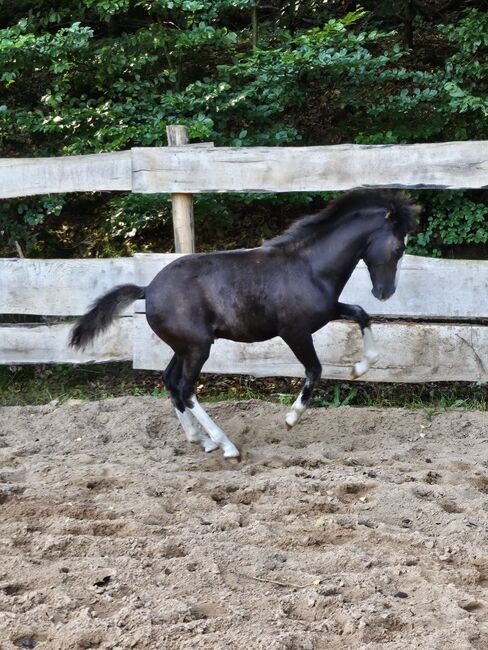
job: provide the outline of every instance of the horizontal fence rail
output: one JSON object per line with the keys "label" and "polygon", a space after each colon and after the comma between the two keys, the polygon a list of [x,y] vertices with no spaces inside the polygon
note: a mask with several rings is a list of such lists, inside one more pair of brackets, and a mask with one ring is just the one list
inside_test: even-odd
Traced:
{"label": "horizontal fence rail", "polygon": [[[406,255],[403,263],[398,290],[393,298],[385,302],[376,301],[371,294],[371,282],[364,264],[359,264],[341,296],[341,300],[360,304],[381,321],[373,325],[382,355],[378,363],[365,377],[372,381],[414,382],[429,381],[488,381],[488,323],[488,273],[488,262],[423,258]],[[0,287],[0,314],[41,314],[62,317],[76,316],[84,312],[97,296],[118,284],[130,282],[146,286],[162,268],[180,256],[173,254],[138,254],[133,258],[66,260],[0,260]],[[83,352],[76,352],[66,346],[71,322],[0,325],[0,364],[43,363],[78,363],[131,360],[136,368],[162,370],[173,353],[152,332],[146,322],[144,301],[138,301],[126,314],[135,314],[118,319],[115,325]],[[214,345],[204,371],[261,376],[302,376],[303,367],[279,338],[260,343],[244,344],[221,340]],[[362,341],[357,325],[335,321],[315,334],[317,350],[324,367],[324,378],[348,379],[352,364],[361,357]],[[405,319],[419,320],[432,322],[405,322]]]}
{"label": "horizontal fence rail", "polygon": [[0,159],[0,199],[55,193],[78,192],[113,191],[125,190],[129,192],[132,188],[132,167],[130,150],[121,152],[76,156],[40,158],[18,158]]}
{"label": "horizontal fence rail", "polygon": [[[488,327],[467,325],[444,325],[407,323],[389,324],[380,323],[373,326],[381,358],[364,377],[369,381],[397,382],[454,381],[488,381],[488,370],[482,359],[488,364]],[[247,344],[218,340],[212,348],[210,356],[203,368],[203,372],[226,374],[249,374],[255,376],[281,376],[302,377],[305,373],[303,367],[279,337],[260,343]],[[314,343],[323,368],[322,377],[345,380],[351,379],[351,368],[362,356],[362,342],[359,328],[349,323],[335,322],[328,325],[314,335]],[[134,349],[134,368],[163,370],[173,355],[172,350],[158,339],[150,329],[143,314],[135,314]]]}
{"label": "horizontal fence rail", "polygon": [[22,159],[0,159],[0,199],[50,193],[123,190],[141,193],[263,192],[287,192],[344,190],[367,187],[422,188],[488,188],[488,141],[458,142],[396,145],[343,145],[300,147],[210,147],[211,143],[194,144],[156,148],[135,148],[130,151],[82,156]]}
{"label": "horizontal fence rail", "polygon": [[132,173],[133,191],[142,193],[163,192],[198,193],[207,192],[289,192],[343,190],[372,187],[387,188],[477,188],[488,187],[488,141],[398,145],[344,145],[305,147],[242,147],[236,148],[218,147],[206,150],[189,147],[151,148],[136,148],[132,150]]}
{"label": "horizontal fence rail", "polygon": [[[359,262],[339,299],[343,302],[358,303],[373,316],[378,316],[392,319],[399,318],[434,320],[488,319],[488,261],[476,260],[453,260],[405,255],[402,264],[398,289],[392,298],[383,302],[375,299],[371,293],[372,284],[365,263]],[[135,283],[141,285],[147,285],[162,268],[179,256],[172,254],[142,254],[134,255],[135,275]],[[135,311],[144,311],[142,300]],[[484,295],[487,299],[479,299]]]}
{"label": "horizontal fence rail", "polygon": [[134,265],[133,258],[114,258],[112,259],[0,259],[0,314],[18,314],[52,316],[75,316],[83,314],[98,296],[119,284],[134,282]]}
{"label": "horizontal fence rail", "polygon": [[53,363],[81,364],[88,363],[98,363],[120,361],[129,361],[133,359],[133,320],[130,316],[120,318],[89,347],[84,350],[78,350],[68,347],[68,338],[73,323],[29,324],[0,324],[0,364],[15,365]]}

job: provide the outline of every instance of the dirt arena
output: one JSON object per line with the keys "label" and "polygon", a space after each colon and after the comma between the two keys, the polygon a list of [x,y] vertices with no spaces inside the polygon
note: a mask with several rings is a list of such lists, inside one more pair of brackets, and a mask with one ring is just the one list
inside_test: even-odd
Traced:
{"label": "dirt arena", "polygon": [[349,408],[310,410],[292,432],[284,429],[285,406],[255,401],[209,405],[209,411],[243,452],[241,464],[230,464],[217,452],[206,454],[183,439],[167,399],[133,397],[101,401],[0,409],[0,649],[202,649],[329,650],[351,648],[486,650],[488,643],[488,413],[453,411],[428,416],[420,411]]}

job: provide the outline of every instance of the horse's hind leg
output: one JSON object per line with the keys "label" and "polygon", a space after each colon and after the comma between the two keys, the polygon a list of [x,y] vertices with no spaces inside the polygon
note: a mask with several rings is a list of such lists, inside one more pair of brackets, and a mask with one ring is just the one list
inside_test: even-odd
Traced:
{"label": "horse's hind leg", "polygon": [[179,398],[179,387],[181,379],[182,367],[181,361],[175,354],[163,374],[163,380],[172,397],[176,415],[184,431],[188,441],[194,443],[200,443],[203,448],[207,453],[218,448],[218,445],[211,440],[208,436],[204,434],[196,427],[188,409],[181,402]]}
{"label": "horse's hind leg", "polygon": [[295,333],[281,334],[282,338],[288,345],[294,353],[297,358],[305,367],[305,373],[306,377],[302,391],[292,406],[286,417],[286,424],[288,428],[292,427],[298,422],[306,408],[312,396],[313,390],[316,383],[320,378],[322,369],[314,347],[311,334]]}
{"label": "horse's hind leg", "polygon": [[231,458],[239,457],[240,453],[233,443],[230,441],[222,430],[208,415],[196,399],[195,394],[195,385],[203,365],[207,359],[209,354],[211,344],[206,344],[201,347],[196,347],[187,352],[182,358],[182,372],[179,390],[179,397],[180,401],[192,414],[205,430],[213,443],[222,448],[224,457]]}
{"label": "horse's hind leg", "polygon": [[370,325],[370,318],[363,308],[357,305],[351,305],[343,303],[338,303],[339,316],[351,319],[359,325],[361,329],[363,340],[363,356],[361,360],[354,365],[351,374],[352,379],[356,379],[366,373],[369,369],[379,358],[375,340]]}
{"label": "horse's hind leg", "polygon": [[229,458],[237,458],[241,455],[237,448],[225,434],[222,430],[210,417],[199,403],[194,394],[193,393],[190,400],[192,404],[191,412],[207,432],[212,442],[222,448],[224,457]]}

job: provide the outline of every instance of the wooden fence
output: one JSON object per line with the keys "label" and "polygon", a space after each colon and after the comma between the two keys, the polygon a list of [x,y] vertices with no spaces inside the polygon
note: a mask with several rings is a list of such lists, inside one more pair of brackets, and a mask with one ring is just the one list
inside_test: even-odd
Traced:
{"label": "wooden fence", "polygon": [[[194,246],[191,195],[198,192],[259,191],[279,192],[349,189],[357,187],[462,188],[488,187],[488,141],[413,145],[375,146],[347,145],[324,147],[268,148],[213,148],[211,144],[183,145],[185,134],[176,127],[168,148],[134,149],[130,152],[64,158],[0,160],[0,198],[55,192],[117,190],[172,193],[176,236],[179,250],[189,253]],[[405,382],[462,380],[488,381],[488,262],[441,260],[406,256],[396,296],[384,303],[374,300],[366,267],[360,263],[343,293],[341,300],[360,304],[378,320],[374,327],[382,358],[368,373],[367,380]],[[0,259],[0,313],[44,316],[42,324],[0,324],[0,364],[46,363],[77,363],[132,360],[135,368],[162,369],[170,358],[170,350],[152,334],[145,320],[143,300],[139,302],[89,349],[78,353],[66,347],[70,324],[65,318],[83,313],[96,296],[117,284],[131,282],[144,285],[176,255],[140,254],[133,258],[65,260]],[[279,338],[264,343],[244,344],[218,340],[203,371],[235,374],[302,376],[303,368]],[[347,379],[352,365],[361,355],[362,342],[357,326],[344,322],[331,323],[314,336],[325,377]]]}

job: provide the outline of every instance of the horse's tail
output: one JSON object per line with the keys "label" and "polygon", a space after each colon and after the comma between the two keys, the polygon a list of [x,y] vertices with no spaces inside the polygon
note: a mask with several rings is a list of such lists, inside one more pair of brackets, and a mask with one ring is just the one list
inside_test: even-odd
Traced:
{"label": "horse's tail", "polygon": [[125,284],[114,288],[96,300],[88,312],[83,315],[77,322],[73,328],[70,336],[69,345],[75,348],[83,348],[100,333],[105,330],[122,311],[134,301],[145,297],[145,287],[141,287],[133,284]]}

